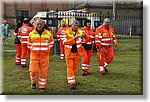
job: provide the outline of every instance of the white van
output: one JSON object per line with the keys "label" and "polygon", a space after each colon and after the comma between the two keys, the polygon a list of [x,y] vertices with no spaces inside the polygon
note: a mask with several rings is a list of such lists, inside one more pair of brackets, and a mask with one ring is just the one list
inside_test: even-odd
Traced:
{"label": "white van", "polygon": [[[98,16],[94,16],[94,13],[87,14],[85,11],[77,10],[61,11],[56,12],[55,10],[51,10],[48,12],[44,11],[40,12],[36,12],[38,13],[30,20],[30,22],[32,25],[35,21],[36,23],[37,18],[38,20],[39,18],[44,20],[46,24],[47,24],[54,29],[56,29],[57,26],[59,28],[61,22],[64,21],[65,21],[68,26],[71,26],[73,20],[75,20],[75,19],[79,21],[79,27],[83,27],[84,26],[84,22],[86,19],[90,19],[91,21],[91,28],[93,28],[93,29],[97,27],[100,23],[100,20]],[[48,17],[50,18],[47,18]]]}

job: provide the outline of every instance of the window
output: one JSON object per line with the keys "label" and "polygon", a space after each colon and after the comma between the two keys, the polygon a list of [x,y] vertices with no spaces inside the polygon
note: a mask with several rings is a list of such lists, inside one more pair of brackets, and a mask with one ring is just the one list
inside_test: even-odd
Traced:
{"label": "window", "polygon": [[29,16],[29,11],[27,10],[16,10],[16,15],[17,21],[20,20],[22,22],[24,18],[28,18]]}
{"label": "window", "polygon": [[29,17],[29,11],[27,10],[16,10],[16,17]]}

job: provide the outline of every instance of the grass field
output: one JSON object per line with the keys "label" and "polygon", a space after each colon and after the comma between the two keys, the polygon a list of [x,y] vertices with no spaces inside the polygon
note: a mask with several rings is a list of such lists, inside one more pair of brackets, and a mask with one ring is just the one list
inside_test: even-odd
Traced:
{"label": "grass field", "polygon": [[[98,64],[97,66],[97,61],[96,52],[94,52],[91,61],[91,75],[87,76],[82,76],[81,73],[81,60],[76,74],[76,80],[77,84],[75,90],[70,90],[68,87],[66,77],[66,65],[64,60],[60,60],[58,55],[51,55],[50,58],[50,63],[49,67],[48,76],[47,88],[44,93],[40,93],[37,89],[31,89],[30,85],[30,81],[29,77],[28,68],[22,68],[19,66],[15,65],[15,52],[7,53],[9,52],[4,52],[3,55],[3,92],[2,94],[7,94],[16,95],[20,94],[25,95],[36,95],[40,94],[49,95],[74,95],[72,94],[79,95],[142,95],[143,93],[143,52],[142,45],[143,43],[141,39],[119,39],[119,49],[117,52],[115,49],[115,56],[111,64],[107,67],[110,73],[105,75],[100,75],[97,70]],[[10,49],[14,50],[16,48],[13,44],[13,37],[9,37],[9,45],[5,47],[2,48],[4,49]]]}

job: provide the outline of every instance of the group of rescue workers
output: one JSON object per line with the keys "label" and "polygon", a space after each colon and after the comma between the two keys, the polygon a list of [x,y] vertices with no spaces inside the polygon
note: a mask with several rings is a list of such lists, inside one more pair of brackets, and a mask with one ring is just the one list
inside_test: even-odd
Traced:
{"label": "group of rescue workers", "polygon": [[[67,80],[70,89],[75,89],[76,82],[75,80],[75,76],[79,61],[80,61],[80,55],[82,59],[82,74],[83,76],[91,74],[90,73],[90,58],[91,60],[94,45],[96,45],[98,62],[98,70],[100,74],[104,74],[108,72],[107,68],[106,67],[113,59],[114,56],[113,45],[114,42],[116,50],[118,47],[118,42],[115,35],[114,34],[114,30],[112,26],[110,24],[110,19],[106,18],[105,18],[102,25],[100,26],[94,31],[91,28],[91,20],[86,20],[83,28],[79,28],[79,22],[76,20],[74,20],[71,26],[72,27],[70,27],[63,22],[62,21],[61,26],[58,30],[56,34],[57,34],[57,38],[60,43],[60,59],[64,59],[65,57],[67,69]],[[49,64],[50,53],[50,49],[53,47],[54,43],[53,35],[51,31],[47,29],[45,29],[45,24],[44,20],[40,19],[37,20],[35,25],[31,27],[28,23],[28,19],[25,18],[22,25],[18,24],[16,29],[14,35],[19,39],[20,43],[16,44],[16,65],[21,65],[22,67],[26,67],[26,53],[28,50],[29,60],[30,60],[29,65],[29,70],[31,82],[31,88],[34,89],[36,88],[37,78],[38,80],[38,87],[41,92],[46,88],[47,76]]]}

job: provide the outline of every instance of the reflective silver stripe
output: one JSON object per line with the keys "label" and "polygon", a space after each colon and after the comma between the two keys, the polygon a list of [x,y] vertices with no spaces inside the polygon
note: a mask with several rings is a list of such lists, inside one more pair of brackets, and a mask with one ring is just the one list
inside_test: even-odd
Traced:
{"label": "reflective silver stripe", "polygon": [[37,76],[33,77],[29,77],[31,78],[31,82],[36,82]]}
{"label": "reflective silver stripe", "polygon": [[42,47],[44,48],[34,47],[33,46],[32,50],[48,50],[47,46],[46,48]]}
{"label": "reflective silver stripe", "polygon": [[21,59],[21,61],[26,61],[26,59]]}
{"label": "reflective silver stripe", "polygon": [[29,45],[33,43],[29,42],[28,42]]}
{"label": "reflective silver stripe", "polygon": [[30,36],[21,36],[21,38],[28,38]]}
{"label": "reflective silver stripe", "polygon": [[99,38],[102,38],[102,36],[99,36]]}
{"label": "reflective silver stripe", "polygon": [[[64,47],[71,48],[73,47],[69,45],[65,45],[66,46]],[[78,47],[76,48],[78,48],[82,46],[82,44],[75,45]]]}
{"label": "reflective silver stripe", "polygon": [[113,44],[101,43],[101,45],[110,46]]}
{"label": "reflective silver stripe", "polygon": [[114,40],[111,38],[104,38],[106,39],[102,39],[102,41]]}
{"label": "reflective silver stripe", "polygon": [[82,45],[83,44],[79,44],[78,46],[77,44],[77,48],[81,47]]}
{"label": "reflective silver stripe", "polygon": [[116,42],[116,40],[113,41]]}
{"label": "reflective silver stripe", "polygon": [[95,35],[95,38],[101,38],[103,37],[99,35]]}
{"label": "reflective silver stripe", "polygon": [[38,77],[36,76],[32,77],[31,75],[31,79],[36,79]]}
{"label": "reflective silver stripe", "polygon": [[102,71],[104,70],[104,67],[103,66],[99,66],[99,70]]}
{"label": "reflective silver stripe", "polygon": [[84,69],[88,69],[90,68],[84,67],[81,68]]}
{"label": "reflective silver stripe", "polygon": [[47,79],[39,77],[39,80],[43,81],[47,81],[45,80]]}
{"label": "reflective silver stripe", "polygon": [[98,40],[97,40],[94,41],[100,43],[102,42]]}
{"label": "reflective silver stripe", "polygon": [[90,36],[90,38],[94,38],[94,36]]}
{"label": "reflective silver stripe", "polygon": [[82,64],[82,66],[87,66],[87,64]]}
{"label": "reflective silver stripe", "polygon": [[61,56],[60,59],[63,59],[65,57]]}
{"label": "reflective silver stripe", "polygon": [[99,37],[99,35],[95,35],[95,37]]}
{"label": "reflective silver stripe", "polygon": [[22,36],[17,36],[19,38]]}
{"label": "reflective silver stripe", "polygon": [[31,43],[31,45],[48,45],[50,43]]}
{"label": "reflective silver stripe", "polygon": [[61,40],[66,40],[66,38],[61,38]]}
{"label": "reflective silver stripe", "polygon": [[59,35],[59,37],[66,37],[66,35]]}
{"label": "reflective silver stripe", "polygon": [[77,44],[82,42],[78,40],[79,41],[76,41]]}
{"label": "reflective silver stripe", "polygon": [[115,37],[115,35],[112,36]]}
{"label": "reflective silver stripe", "polygon": [[101,35],[101,33],[98,33],[98,35]]}
{"label": "reflective silver stripe", "polygon": [[26,64],[26,62],[21,62],[21,64]]}
{"label": "reflective silver stripe", "polygon": [[88,67],[89,67],[88,63],[87,66]]}
{"label": "reflective silver stripe", "polygon": [[19,58],[15,58],[19,60],[21,59]]}
{"label": "reflective silver stripe", "polygon": [[87,44],[92,44],[92,42],[87,42]]}
{"label": "reflective silver stripe", "polygon": [[46,82],[39,82],[40,85],[46,85]]}
{"label": "reflective silver stripe", "polygon": [[27,44],[29,42],[25,41],[21,41],[21,43],[26,43]]}
{"label": "reflective silver stripe", "polygon": [[65,47],[70,48],[71,48],[73,47],[69,45],[65,45]]}
{"label": "reflective silver stripe", "polygon": [[52,48],[53,46],[54,45],[50,45],[49,48]]}
{"label": "reflective silver stripe", "polygon": [[74,76],[71,76],[67,77],[68,80],[73,79],[76,77]]}
{"label": "reflective silver stripe", "polygon": [[68,80],[68,83],[75,82],[75,80]]}
{"label": "reflective silver stripe", "polygon": [[62,54],[59,56],[64,56],[64,54]]}

